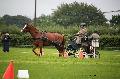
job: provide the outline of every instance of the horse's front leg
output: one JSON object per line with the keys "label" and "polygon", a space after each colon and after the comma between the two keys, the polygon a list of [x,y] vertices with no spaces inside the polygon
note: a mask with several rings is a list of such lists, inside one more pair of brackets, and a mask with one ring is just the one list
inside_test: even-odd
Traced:
{"label": "horse's front leg", "polygon": [[33,47],[32,51],[33,51],[35,55],[40,56],[42,56],[41,47],[35,47],[37,46]]}
{"label": "horse's front leg", "polygon": [[35,55],[39,55],[35,52],[35,49],[38,47],[34,46],[36,47],[33,47],[32,51],[33,51]]}
{"label": "horse's front leg", "polygon": [[43,47],[40,47],[40,51],[41,57],[43,55],[42,48]]}
{"label": "horse's front leg", "polygon": [[58,47],[59,55],[59,57],[64,57],[64,53],[65,51],[64,47]]}

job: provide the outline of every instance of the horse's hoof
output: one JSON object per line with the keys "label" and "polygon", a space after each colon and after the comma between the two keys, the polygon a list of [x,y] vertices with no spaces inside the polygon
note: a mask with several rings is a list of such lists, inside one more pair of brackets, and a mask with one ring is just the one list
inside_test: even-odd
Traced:
{"label": "horse's hoof", "polygon": [[62,57],[62,55],[59,55],[59,57]]}

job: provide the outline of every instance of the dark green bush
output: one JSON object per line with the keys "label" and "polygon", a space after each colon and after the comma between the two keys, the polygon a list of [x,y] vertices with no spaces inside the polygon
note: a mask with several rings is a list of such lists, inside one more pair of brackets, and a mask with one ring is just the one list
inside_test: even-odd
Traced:
{"label": "dark green bush", "polygon": [[100,37],[100,46],[102,49],[106,47],[120,47],[120,36],[115,35],[117,36],[104,35],[103,35]]}
{"label": "dark green bush", "polygon": [[[11,34],[10,38],[11,36],[11,44],[9,45],[13,46],[22,47],[20,46],[25,47],[23,46],[24,44],[26,48],[27,46],[30,47],[30,44],[31,46],[34,40],[31,38],[31,36],[27,34],[20,35],[16,34]],[[103,35],[101,36],[100,37],[100,48],[102,49],[106,47],[120,47],[120,36],[111,36],[107,35]],[[72,35],[67,35],[69,36],[65,36],[66,41],[68,41]]]}
{"label": "dark green bush", "polygon": [[[120,27],[118,26],[111,27],[109,26],[87,26],[88,30],[90,34],[94,32],[95,30],[99,32],[100,36],[100,48],[103,48],[101,49],[108,47],[118,47],[119,49],[120,45]],[[18,46],[16,47],[20,46],[24,47],[24,44],[26,48],[28,45],[28,48],[30,44],[31,46],[33,41],[34,41],[30,35],[31,34],[23,33],[20,32],[21,28],[19,28],[14,25],[10,26],[6,26],[5,24],[0,24],[0,31],[1,33],[5,31],[8,31],[10,34],[11,40],[11,44],[9,45],[14,46]],[[41,31],[53,32],[57,32],[63,34],[64,34],[66,41],[66,42],[72,37],[74,37],[74,33],[75,34],[79,31],[79,27],[77,26],[68,26],[66,27],[57,25],[55,26],[48,26],[40,27],[40,26],[36,29],[39,29]],[[0,45],[2,45],[1,39],[0,41]]]}
{"label": "dark green bush", "polygon": [[33,39],[28,35],[26,35],[22,34],[24,35],[11,34],[10,38],[11,36],[11,41],[10,45],[13,46],[17,46],[18,47],[22,45],[32,45]]}

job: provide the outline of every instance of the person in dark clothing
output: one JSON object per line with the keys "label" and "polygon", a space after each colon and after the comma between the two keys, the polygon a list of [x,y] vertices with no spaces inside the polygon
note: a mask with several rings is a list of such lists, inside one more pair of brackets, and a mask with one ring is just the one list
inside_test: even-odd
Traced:
{"label": "person in dark clothing", "polygon": [[78,48],[78,47],[74,39],[70,39],[70,41],[68,43],[67,50],[77,50]]}
{"label": "person in dark clothing", "polygon": [[9,52],[9,50],[10,38],[9,33],[4,33],[6,34],[3,34],[2,38],[3,48],[4,53],[5,52]]}

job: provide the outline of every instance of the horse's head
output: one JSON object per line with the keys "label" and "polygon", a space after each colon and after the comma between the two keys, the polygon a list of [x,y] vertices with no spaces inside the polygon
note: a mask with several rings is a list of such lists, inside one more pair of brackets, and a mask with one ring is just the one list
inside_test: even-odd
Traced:
{"label": "horse's head", "polygon": [[29,32],[29,26],[30,25],[26,24],[25,25],[21,30],[21,32]]}

